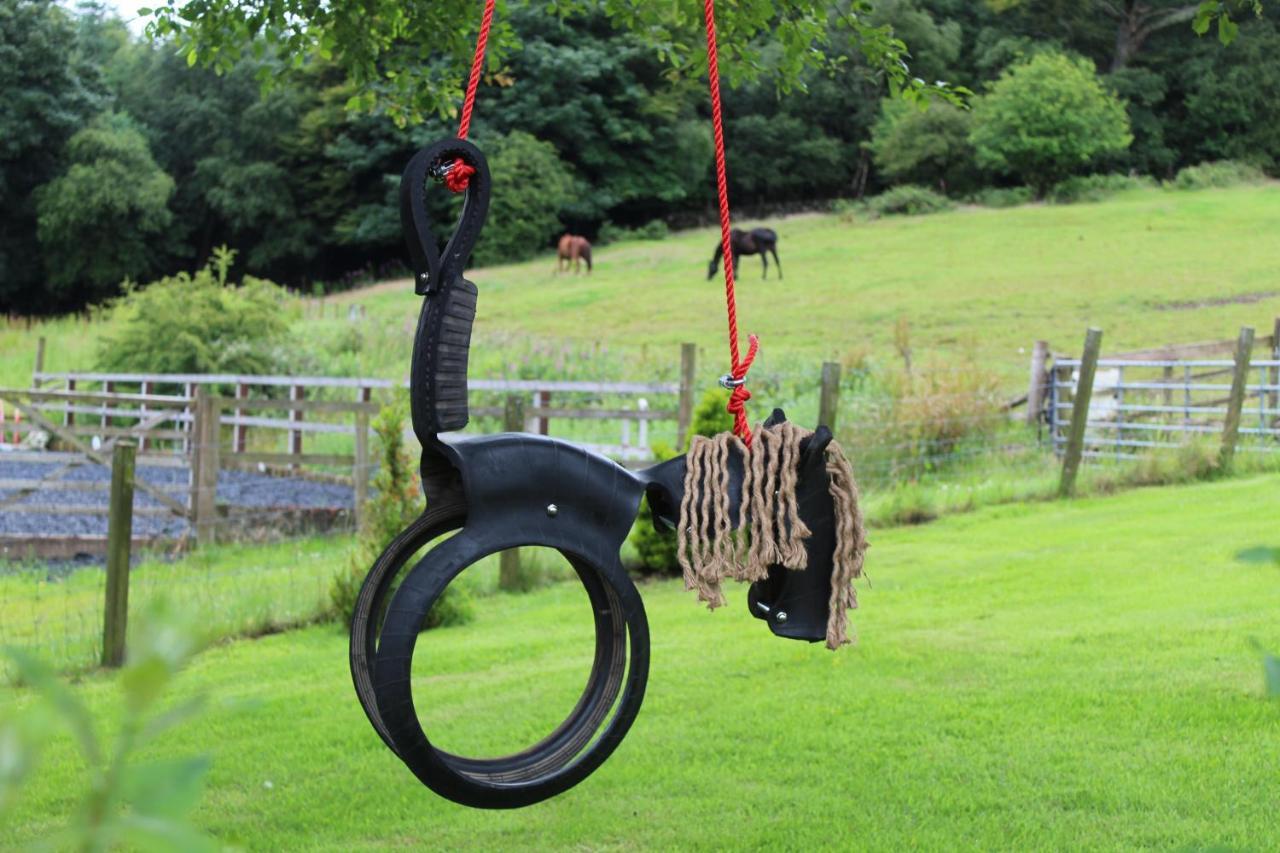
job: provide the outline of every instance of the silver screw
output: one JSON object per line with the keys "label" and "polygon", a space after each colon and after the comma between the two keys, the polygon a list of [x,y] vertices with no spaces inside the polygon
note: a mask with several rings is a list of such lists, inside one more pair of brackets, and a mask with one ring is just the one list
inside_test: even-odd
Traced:
{"label": "silver screw", "polygon": [[425,282],[429,279],[429,275],[427,273],[423,273],[418,276],[419,280]]}
{"label": "silver screw", "polygon": [[784,611],[778,611],[775,616],[776,620],[779,624],[785,624],[788,618],[788,614]]}
{"label": "silver screw", "polygon": [[556,504],[552,503],[546,507],[546,513],[548,517],[555,518],[558,514],[558,508]]}

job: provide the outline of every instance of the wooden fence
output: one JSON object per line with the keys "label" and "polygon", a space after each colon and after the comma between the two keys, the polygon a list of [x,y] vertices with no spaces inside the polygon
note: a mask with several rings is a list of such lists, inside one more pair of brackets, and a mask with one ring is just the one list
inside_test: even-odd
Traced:
{"label": "wooden fence", "polygon": [[1100,358],[1102,331],[1090,329],[1080,358],[1056,358],[1047,375],[1046,413],[1052,445],[1063,458],[1062,493],[1071,493],[1082,458],[1133,458],[1150,449],[1179,447],[1192,439],[1217,436],[1220,463],[1228,467],[1238,451],[1280,452],[1280,351],[1275,350],[1275,337],[1265,338],[1258,356],[1253,329],[1243,328],[1234,343],[1232,359],[1188,358],[1152,358],[1152,352]]}

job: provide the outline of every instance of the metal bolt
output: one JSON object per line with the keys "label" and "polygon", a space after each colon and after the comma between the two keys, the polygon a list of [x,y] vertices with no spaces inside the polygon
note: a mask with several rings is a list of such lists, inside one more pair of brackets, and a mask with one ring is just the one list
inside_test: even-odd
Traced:
{"label": "metal bolt", "polygon": [[552,503],[546,507],[546,513],[548,517],[555,518],[558,514],[558,508],[556,504]]}
{"label": "metal bolt", "polygon": [[418,276],[419,280],[425,282],[428,280],[429,276],[427,273],[423,273]]}
{"label": "metal bolt", "polygon": [[785,624],[788,618],[788,614],[784,611],[777,611],[775,618],[778,624]]}

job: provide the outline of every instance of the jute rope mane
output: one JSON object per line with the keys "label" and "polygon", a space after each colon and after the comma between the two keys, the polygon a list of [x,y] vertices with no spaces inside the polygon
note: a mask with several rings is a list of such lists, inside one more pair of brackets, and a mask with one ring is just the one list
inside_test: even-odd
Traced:
{"label": "jute rope mane", "polygon": [[[724,579],[751,582],[765,579],[772,564],[795,570],[805,570],[807,557],[803,541],[811,534],[799,516],[796,492],[801,441],[813,433],[786,422],[757,431],[753,448],[748,452],[744,442],[729,432],[710,438],[695,436],[689,449],[678,532],[677,555],[686,585],[713,609],[726,603],[720,586]],[[842,449],[834,440],[825,448],[825,465],[836,516],[836,527],[826,643],[832,650],[849,643],[847,610],[858,606],[852,580],[861,576],[867,542],[852,469]],[[729,462],[731,450],[745,459],[741,501],[743,518],[735,531],[732,524],[729,489]]]}

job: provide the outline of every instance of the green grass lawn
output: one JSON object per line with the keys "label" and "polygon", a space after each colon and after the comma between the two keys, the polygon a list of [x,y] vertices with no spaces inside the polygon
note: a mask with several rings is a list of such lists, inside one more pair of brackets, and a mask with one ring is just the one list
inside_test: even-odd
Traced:
{"label": "green grass lawn", "polygon": [[[1153,189],[1127,192],[1105,202],[1064,206],[1035,205],[1003,210],[967,208],[944,214],[853,223],[828,215],[806,215],[776,221],[786,279],[761,281],[756,258],[744,258],[738,289],[742,330],[763,337],[758,371],[816,374],[821,359],[894,358],[893,335],[899,317],[907,320],[916,363],[941,361],[963,351],[1017,389],[1025,379],[1029,346],[1045,338],[1059,351],[1076,352],[1088,324],[1103,327],[1108,352],[1233,336],[1246,323],[1268,335],[1280,309],[1280,242],[1264,236],[1280,232],[1280,186],[1270,185],[1190,192]],[[725,326],[722,284],[706,280],[706,267],[718,233],[702,228],[659,242],[628,242],[600,248],[592,276],[554,275],[552,257],[472,272],[481,292],[472,374],[480,377],[521,371],[531,360],[545,362],[564,378],[676,378],[679,342],[696,340],[702,347],[708,377],[724,370]],[[359,352],[321,355],[315,369],[403,378],[419,303],[407,282],[396,282],[331,297],[338,302],[363,302],[370,310]],[[27,385],[37,335],[50,338],[46,362],[50,370],[88,369],[100,327],[64,320],[27,330],[0,330],[0,386]],[[299,320],[308,340],[347,328],[348,320]]]}
{"label": "green grass lawn", "polygon": [[[563,797],[525,810],[500,813],[467,810],[433,797],[384,748],[358,709],[346,670],[346,639],[330,626],[222,645],[203,654],[180,680],[182,694],[207,690],[217,701],[213,710],[155,747],[165,756],[208,752],[215,762],[196,821],[224,842],[252,849],[671,849],[675,848],[858,849],[1274,849],[1280,842],[1275,815],[1280,704],[1264,698],[1261,662],[1248,639],[1280,649],[1280,567],[1236,559],[1246,548],[1280,545],[1274,518],[1280,477],[1264,476],[1069,502],[991,508],[922,527],[875,532],[857,614],[858,645],[838,653],[773,638],[744,612],[745,590],[733,591],[730,608],[709,614],[673,581],[644,587],[654,641],[652,673],[644,709],[628,739],[600,771]],[[513,746],[548,728],[585,678],[589,610],[579,589],[559,583],[526,596],[487,598],[475,623],[424,635],[414,685],[428,725],[446,747],[481,751]],[[50,744],[36,780],[0,824],[0,848],[38,839],[66,818],[79,783],[79,765],[65,737]],[[95,708],[110,709],[117,695],[112,677],[95,674],[81,685]],[[26,692],[5,690],[5,701],[30,702]]]}

